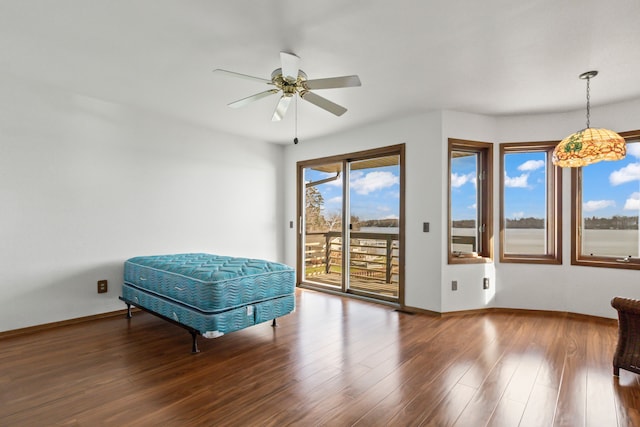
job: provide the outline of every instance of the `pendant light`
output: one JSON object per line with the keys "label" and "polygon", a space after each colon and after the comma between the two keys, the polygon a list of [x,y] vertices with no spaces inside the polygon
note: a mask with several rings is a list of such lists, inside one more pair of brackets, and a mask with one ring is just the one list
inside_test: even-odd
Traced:
{"label": "pendant light", "polygon": [[624,159],[626,152],[625,140],[615,132],[607,129],[598,129],[590,128],[590,79],[597,75],[598,71],[588,71],[580,75],[579,78],[587,81],[587,97],[586,128],[571,135],[562,140],[556,147],[553,152],[552,161],[554,165],[562,167],[580,167],[595,163],[604,160],[611,161]]}

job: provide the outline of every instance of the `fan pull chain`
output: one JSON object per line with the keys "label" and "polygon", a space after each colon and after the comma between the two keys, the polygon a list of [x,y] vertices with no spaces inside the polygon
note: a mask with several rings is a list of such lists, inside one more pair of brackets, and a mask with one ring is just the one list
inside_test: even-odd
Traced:
{"label": "fan pull chain", "polygon": [[294,144],[298,144],[299,141],[298,140],[297,133],[298,135],[298,96],[295,96],[295,118],[294,123],[295,121],[294,136]]}

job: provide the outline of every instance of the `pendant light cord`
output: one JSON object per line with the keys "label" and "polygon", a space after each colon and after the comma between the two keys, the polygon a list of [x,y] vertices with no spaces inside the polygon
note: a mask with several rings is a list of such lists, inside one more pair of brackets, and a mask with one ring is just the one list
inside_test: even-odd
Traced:
{"label": "pendant light cord", "polygon": [[587,77],[587,82],[586,97],[587,101],[586,118],[586,129],[590,128],[590,79],[591,78]]}

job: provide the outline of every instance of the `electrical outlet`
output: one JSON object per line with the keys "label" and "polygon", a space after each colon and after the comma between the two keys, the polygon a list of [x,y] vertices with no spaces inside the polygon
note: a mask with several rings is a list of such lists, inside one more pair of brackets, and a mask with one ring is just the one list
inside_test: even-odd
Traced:
{"label": "electrical outlet", "polygon": [[483,278],[483,289],[489,289],[490,285],[490,279],[488,278]]}
{"label": "electrical outlet", "polygon": [[424,222],[423,225],[423,232],[429,232],[430,226],[429,222]]}
{"label": "electrical outlet", "polygon": [[455,280],[454,279],[451,283],[451,290],[453,291],[457,291],[458,287],[458,282]]}
{"label": "electrical outlet", "polygon": [[97,283],[97,292],[100,293],[106,293],[108,290],[108,281],[106,280],[99,280]]}

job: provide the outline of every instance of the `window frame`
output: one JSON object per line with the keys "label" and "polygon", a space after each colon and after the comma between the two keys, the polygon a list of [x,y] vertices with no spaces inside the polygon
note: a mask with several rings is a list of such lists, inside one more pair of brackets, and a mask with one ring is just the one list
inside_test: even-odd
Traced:
{"label": "window frame", "polygon": [[[582,233],[581,225],[582,221],[582,167],[578,168],[572,168],[571,175],[571,264],[581,266],[621,269],[627,269],[640,270],[640,257],[636,258],[631,258],[626,261],[617,261],[620,257],[591,255],[586,255],[581,253],[582,243],[581,239]],[[628,142],[640,142],[640,130],[624,132],[618,133]]]}
{"label": "window frame", "polygon": [[[465,264],[488,263],[493,261],[493,147],[493,143],[448,138],[447,170],[448,208],[447,248],[448,258],[448,264]],[[479,245],[482,250],[478,252],[478,256],[474,257],[454,255],[452,248],[452,223],[451,160],[453,151],[465,151],[479,155],[477,183],[479,205],[477,209],[478,223],[484,225],[484,231],[480,233]]]}
{"label": "window frame", "polygon": [[[554,264],[562,265],[562,168],[552,164],[552,154],[559,141],[544,141],[542,142],[526,142],[504,143],[500,144],[500,223],[499,227],[500,251],[500,262],[508,263]],[[528,153],[529,152],[546,152],[547,182],[546,188],[547,242],[547,254],[527,254],[505,253],[505,199],[504,195],[505,185],[505,154]]]}

